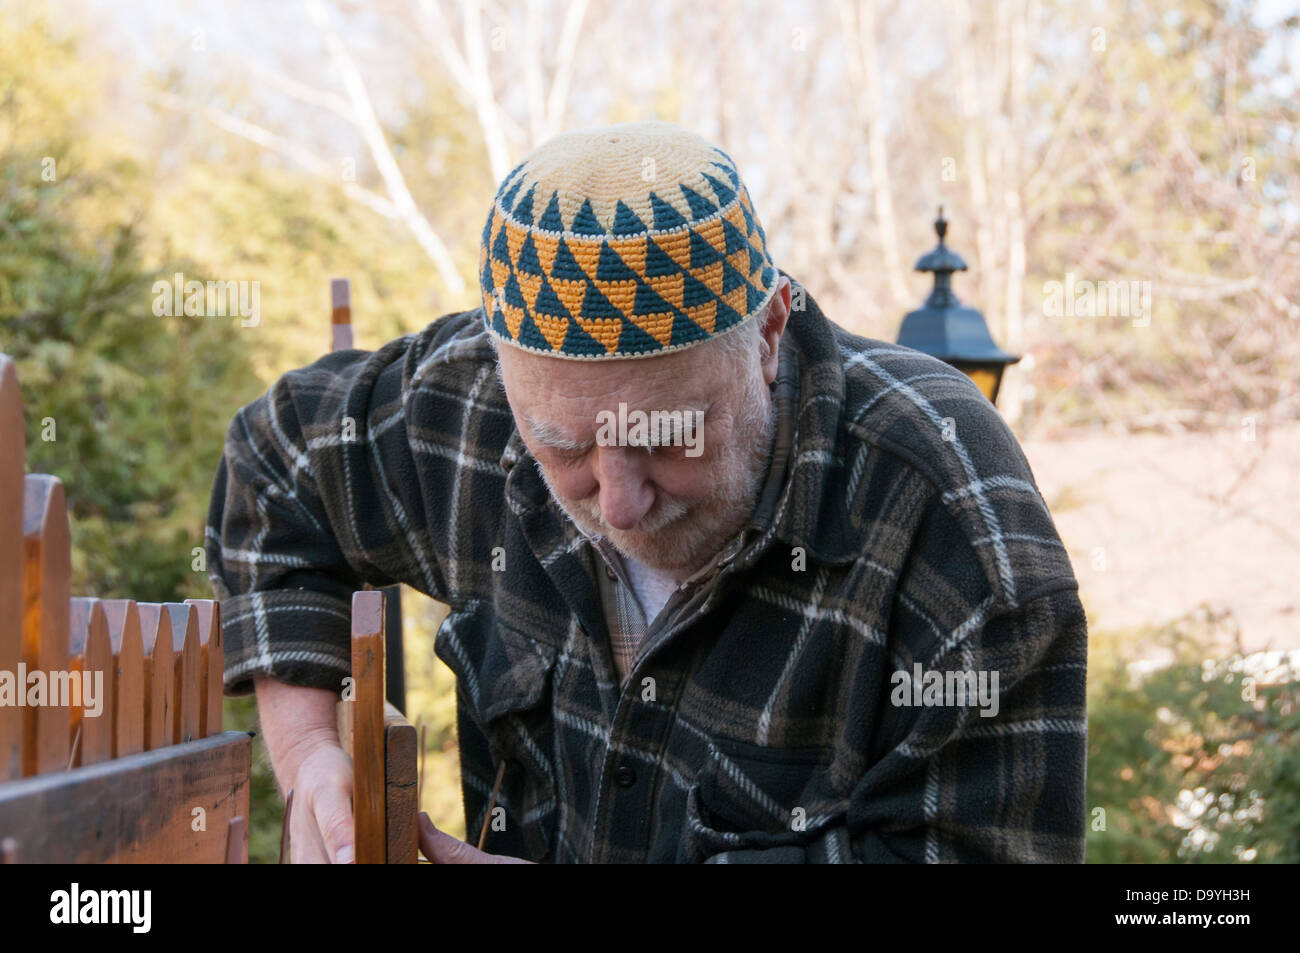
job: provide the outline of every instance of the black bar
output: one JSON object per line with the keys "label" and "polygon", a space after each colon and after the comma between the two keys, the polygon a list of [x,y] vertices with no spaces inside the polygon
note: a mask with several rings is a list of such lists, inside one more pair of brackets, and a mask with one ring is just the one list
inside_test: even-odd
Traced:
{"label": "black bar", "polygon": [[401,596],[401,587],[394,585],[383,590],[386,596],[385,605],[386,698],[388,702],[404,714],[406,714]]}

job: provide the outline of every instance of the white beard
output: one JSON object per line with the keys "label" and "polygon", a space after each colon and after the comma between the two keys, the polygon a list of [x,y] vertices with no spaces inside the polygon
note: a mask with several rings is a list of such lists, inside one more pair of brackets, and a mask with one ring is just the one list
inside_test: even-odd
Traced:
{"label": "white beard", "polygon": [[717,493],[693,506],[661,492],[651,508],[632,530],[619,530],[604,522],[595,499],[566,502],[556,491],[539,462],[537,467],[554,500],[585,535],[604,537],[621,553],[649,567],[684,579],[704,565],[744,527],[755,505],[767,471],[775,425],[774,411],[765,381],[754,369],[730,441],[712,465],[716,474]]}

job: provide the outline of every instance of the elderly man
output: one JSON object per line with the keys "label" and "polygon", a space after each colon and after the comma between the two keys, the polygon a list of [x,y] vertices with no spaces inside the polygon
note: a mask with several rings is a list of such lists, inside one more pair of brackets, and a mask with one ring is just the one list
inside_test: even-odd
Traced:
{"label": "elderly man", "polygon": [[764,232],[735,164],[722,150],[668,123],[640,123],[562,134],[536,150],[501,183],[481,238],[482,308],[445,317],[372,353],[342,351],[287,375],[234,418],[216,479],[208,532],[213,583],[224,609],[227,693],[256,691],[263,728],[281,788],[294,787],[297,859],[351,859],[350,766],[334,731],[333,704],[349,671],[349,595],[364,584],[405,583],[451,605],[434,650],[458,676],[458,734],[467,830],[479,831],[499,769],[503,780],[483,853],[426,824],[420,842],[432,859],[459,862],[826,862],[1079,861],[1083,858],[1086,625],[1070,563],[1017,441],[964,374],[913,350],[853,336],[828,320],[804,288],[773,265]]}

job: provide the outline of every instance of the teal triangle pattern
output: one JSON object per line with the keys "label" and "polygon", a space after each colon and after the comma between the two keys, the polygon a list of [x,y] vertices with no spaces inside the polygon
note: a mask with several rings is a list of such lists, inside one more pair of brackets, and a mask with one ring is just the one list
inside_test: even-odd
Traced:
{"label": "teal triangle pattern", "polygon": [[651,238],[647,240],[647,250],[645,262],[645,272],[647,277],[661,277],[675,274],[681,270],[680,266]]}
{"label": "teal triangle pattern", "polygon": [[675,316],[670,338],[669,346],[677,346],[699,340],[708,336],[704,329],[687,317],[684,313],[678,312]]}
{"label": "teal triangle pattern", "polygon": [[749,284],[745,279],[730,263],[726,263],[723,268],[722,289],[722,294],[727,295],[743,285]]}
{"label": "teal triangle pattern", "polygon": [[639,316],[669,312],[675,310],[666,300],[647,284],[639,281],[634,299],[633,314]]}
{"label": "teal triangle pattern", "polygon": [[695,269],[704,268],[722,259],[722,255],[705,239],[697,232],[692,232],[690,243],[690,268]]}
{"label": "teal triangle pattern", "polygon": [[701,173],[713,188],[719,199],[720,205],[724,207],[730,204],[736,197],[737,193],[727,184],[716,178],[705,173]]}
{"label": "teal triangle pattern", "polygon": [[746,247],[748,243],[745,236],[742,236],[738,228],[725,218],[722,220],[726,254],[730,255],[735,252]]}
{"label": "teal triangle pattern", "polygon": [[605,356],[607,352],[603,344],[584,330],[575,322],[571,322],[564,342],[564,352],[569,354]]}
{"label": "teal triangle pattern", "polygon": [[685,185],[678,185],[692,211],[693,219],[697,221],[709,217],[718,211],[717,206],[699,193]]}
{"label": "teal triangle pattern", "polygon": [[551,351],[551,346],[542,334],[529,314],[526,311],[521,322],[517,342],[525,346],[547,351]]}
{"label": "teal triangle pattern", "polygon": [[505,285],[504,294],[505,302],[513,306],[526,309],[527,305],[516,279],[515,275],[512,271]]}
{"label": "teal triangle pattern", "polygon": [[622,319],[623,315],[594,284],[589,284],[586,289],[581,309],[581,316],[585,319],[602,319],[617,318]]}
{"label": "teal triangle pattern", "polygon": [[512,213],[512,217],[522,225],[529,226],[533,225],[533,197],[536,187],[535,183],[519,202]]}
{"label": "teal triangle pattern", "polygon": [[652,352],[663,349],[660,343],[630,321],[624,321],[624,325],[618,341],[617,350],[628,354]]}
{"label": "teal triangle pattern", "polygon": [[609,245],[602,245],[598,262],[596,278],[603,281],[634,281],[639,280],[639,276],[633,271]]}
{"label": "teal triangle pattern", "polygon": [[559,299],[551,285],[543,277],[534,309],[536,313],[557,317],[570,318],[571,314]]}
{"label": "teal triangle pattern", "polygon": [[612,229],[613,235],[623,237],[641,234],[647,230],[645,225],[637,215],[621,199],[616,205],[615,217]]}
{"label": "teal triangle pattern", "polygon": [[608,233],[600,223],[589,200],[585,200],[575,218],[571,229],[574,233],[595,236],[604,236]]}
{"label": "teal triangle pattern", "polygon": [[503,223],[499,228],[492,250],[492,257],[496,260],[508,265],[512,264],[510,254],[506,229]]}
{"label": "teal triangle pattern", "polygon": [[685,218],[671,205],[652,192],[649,197],[654,215],[654,228],[658,231],[677,228],[688,224]]}
{"label": "teal triangle pattern", "polygon": [[544,276],[544,272],[541,266],[535,244],[531,233],[529,233],[521,246],[516,268],[518,272],[536,276]]}
{"label": "teal triangle pattern", "polygon": [[564,231],[564,225],[559,206],[558,192],[553,192],[551,197],[541,218],[538,222],[538,227],[545,230],[559,232]]}
{"label": "teal triangle pattern", "polygon": [[564,239],[560,239],[557,245],[555,260],[552,266],[550,277],[557,279],[580,281],[588,280],[588,276],[583,271]]}

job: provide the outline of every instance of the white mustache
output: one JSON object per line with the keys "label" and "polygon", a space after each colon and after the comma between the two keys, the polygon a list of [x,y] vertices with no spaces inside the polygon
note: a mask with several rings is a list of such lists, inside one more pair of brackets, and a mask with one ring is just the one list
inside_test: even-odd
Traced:
{"label": "white mustache", "polygon": [[689,506],[676,499],[669,498],[659,506],[658,511],[652,517],[649,513],[644,517],[630,530],[618,530],[607,523],[596,505],[579,504],[585,516],[600,527],[606,535],[630,532],[646,534],[657,532],[686,515],[689,511]]}

